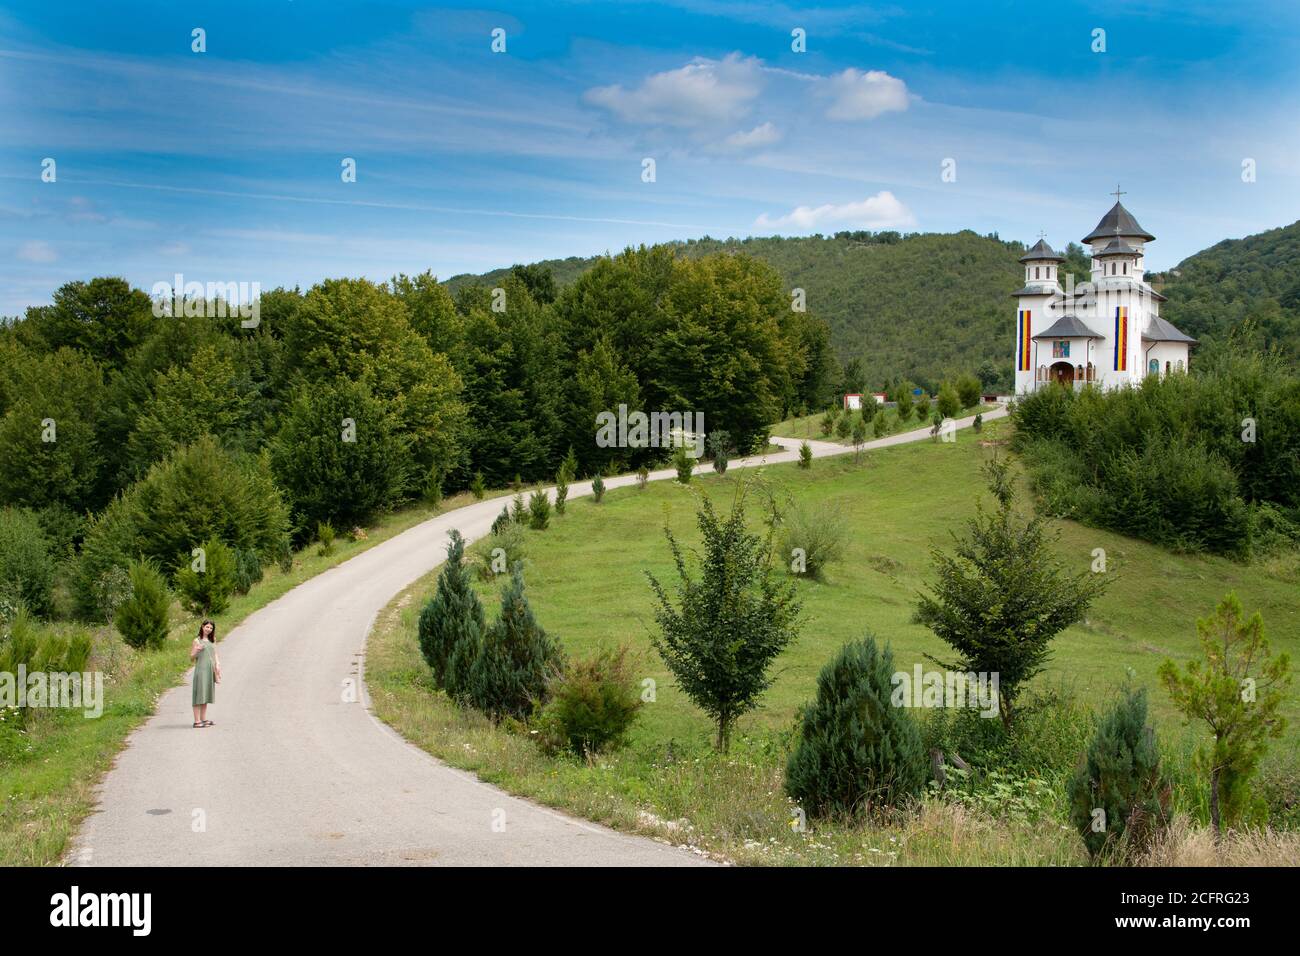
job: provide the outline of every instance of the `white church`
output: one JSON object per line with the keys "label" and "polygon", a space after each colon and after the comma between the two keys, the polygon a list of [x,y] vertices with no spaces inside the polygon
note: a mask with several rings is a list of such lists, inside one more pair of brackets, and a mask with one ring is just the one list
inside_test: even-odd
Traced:
{"label": "white church", "polygon": [[1025,267],[1025,286],[1012,294],[1018,299],[1015,352],[1015,394],[1026,394],[1049,383],[1061,383],[1079,390],[1090,383],[1108,389],[1137,383],[1149,375],[1165,375],[1184,371],[1188,365],[1190,348],[1196,341],[1159,317],[1159,303],[1165,299],[1144,280],[1144,248],[1153,238],[1118,201],[1082,241],[1091,251],[1091,282],[1075,285],[1071,274],[1063,287],[1058,273],[1064,260],[1042,238],[1019,260]]}

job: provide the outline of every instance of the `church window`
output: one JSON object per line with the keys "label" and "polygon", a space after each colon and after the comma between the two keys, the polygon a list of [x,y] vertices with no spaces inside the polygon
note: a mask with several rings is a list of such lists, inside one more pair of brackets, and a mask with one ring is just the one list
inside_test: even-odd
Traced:
{"label": "church window", "polygon": [[1165,366],[1165,371],[1166,375],[1169,374],[1172,369],[1171,362],[1166,361]]}
{"label": "church window", "polygon": [[1182,359],[1177,360],[1176,366],[1176,370],[1181,374],[1184,370],[1184,363]]}
{"label": "church window", "polygon": [[1038,280],[1040,271],[1039,267],[1035,267],[1034,271],[1035,275],[1034,276],[1036,280],[1037,278]]}
{"label": "church window", "polygon": [[1076,381],[1084,381],[1084,367],[1080,364],[1076,365],[1075,376]]}
{"label": "church window", "polygon": [[1128,263],[1126,262],[1123,267],[1123,271],[1126,276],[1128,273]]}
{"label": "church window", "polygon": [[1068,358],[1070,355],[1070,341],[1053,341],[1052,358]]}
{"label": "church window", "polygon": [[1149,374],[1158,374],[1159,370],[1159,364],[1158,360],[1153,358],[1149,360],[1148,371]]}

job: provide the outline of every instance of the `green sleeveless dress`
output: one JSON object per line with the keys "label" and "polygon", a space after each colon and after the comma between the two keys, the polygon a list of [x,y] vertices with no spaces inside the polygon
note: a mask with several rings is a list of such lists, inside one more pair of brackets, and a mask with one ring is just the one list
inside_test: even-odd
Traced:
{"label": "green sleeveless dress", "polygon": [[200,651],[195,660],[192,695],[192,702],[194,706],[213,703],[215,699],[214,660],[215,649],[212,642],[204,640]]}

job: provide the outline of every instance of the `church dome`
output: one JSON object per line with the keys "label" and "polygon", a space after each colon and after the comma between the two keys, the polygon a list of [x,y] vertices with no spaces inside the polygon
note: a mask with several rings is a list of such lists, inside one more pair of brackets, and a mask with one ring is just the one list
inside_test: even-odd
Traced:
{"label": "church dome", "polygon": [[1094,254],[1098,258],[1117,256],[1133,256],[1141,254],[1139,250],[1130,246],[1122,237],[1117,236],[1101,250]]}
{"label": "church dome", "polygon": [[1041,238],[1029,251],[1018,260],[1023,263],[1028,262],[1050,261],[1061,262],[1065,261],[1064,257],[1058,254]]}
{"label": "church dome", "polygon": [[1088,243],[1111,236],[1138,239],[1144,241],[1152,241],[1156,238],[1145,231],[1127,209],[1118,201],[1102,219],[1090,234],[1083,238],[1083,242]]}

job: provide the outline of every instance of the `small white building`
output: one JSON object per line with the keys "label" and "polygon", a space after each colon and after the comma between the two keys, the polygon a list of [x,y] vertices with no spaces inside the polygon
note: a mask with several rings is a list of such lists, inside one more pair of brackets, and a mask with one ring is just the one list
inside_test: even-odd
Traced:
{"label": "small white building", "polygon": [[1025,267],[1025,286],[1013,294],[1017,298],[1015,351],[1015,394],[1024,395],[1048,383],[1063,383],[1078,389],[1090,383],[1106,389],[1139,383],[1144,377],[1185,371],[1194,340],[1159,317],[1159,303],[1165,299],[1144,280],[1144,244],[1155,240],[1118,201],[1082,242],[1091,250],[1091,281],[1076,286],[1071,274],[1062,286],[1059,273],[1063,259],[1042,238],[1019,260]]}

